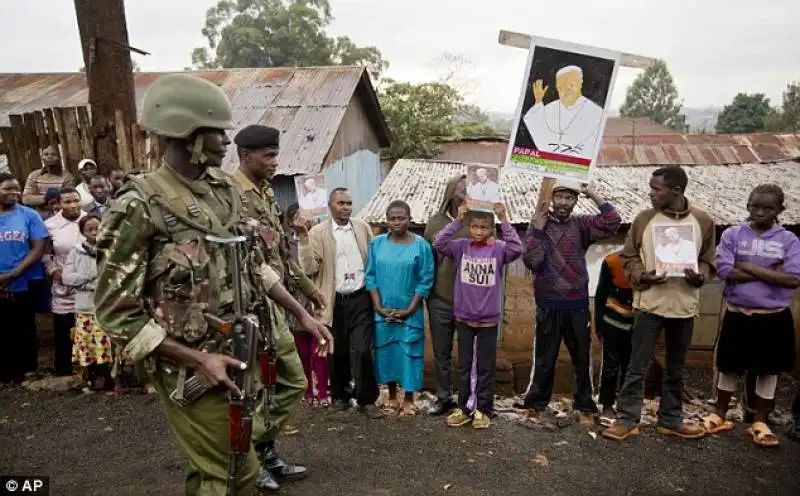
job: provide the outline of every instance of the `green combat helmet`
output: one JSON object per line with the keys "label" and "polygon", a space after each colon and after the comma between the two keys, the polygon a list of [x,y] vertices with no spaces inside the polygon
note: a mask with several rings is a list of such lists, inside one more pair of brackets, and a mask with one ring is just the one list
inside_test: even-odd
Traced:
{"label": "green combat helmet", "polygon": [[[231,104],[227,96],[223,90],[207,80],[187,74],[176,73],[162,76],[153,83],[144,95],[141,106],[140,126],[157,135],[169,138],[186,139],[199,128],[226,130],[234,129]],[[203,145],[203,136],[198,136],[194,143],[189,143],[193,163],[203,163],[202,151]]]}

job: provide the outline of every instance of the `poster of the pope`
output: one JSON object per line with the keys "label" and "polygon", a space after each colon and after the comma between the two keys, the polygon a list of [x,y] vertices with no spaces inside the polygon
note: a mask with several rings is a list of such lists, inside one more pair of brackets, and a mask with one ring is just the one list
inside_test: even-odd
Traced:
{"label": "poster of the pope", "polygon": [[320,174],[311,176],[295,176],[295,186],[297,193],[300,213],[315,224],[327,218],[328,210],[328,195],[325,185],[324,175]]}
{"label": "poster of the pope", "polygon": [[589,182],[592,166],[596,160],[600,149],[613,87],[621,54],[613,51],[565,42],[533,37],[531,43],[523,87],[518,104],[514,130],[511,136],[513,146],[509,147],[505,170],[556,178],[564,178],[585,182]]}

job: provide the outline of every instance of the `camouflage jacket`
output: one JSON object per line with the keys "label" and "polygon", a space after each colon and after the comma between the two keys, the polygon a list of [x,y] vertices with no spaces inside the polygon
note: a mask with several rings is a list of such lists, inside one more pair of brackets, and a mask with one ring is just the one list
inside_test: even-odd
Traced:
{"label": "camouflage jacket", "polygon": [[206,323],[205,313],[224,318],[233,308],[233,279],[223,247],[206,241],[205,235],[229,236],[235,233],[247,236],[249,241],[244,272],[252,275],[242,282],[248,306],[259,300],[280,278],[267,264],[255,236],[257,223],[244,217],[242,205],[243,193],[224,172],[209,168],[197,181],[186,180],[165,163],[158,170],[126,183],[102,221],[98,238],[98,275],[95,296],[95,314],[98,323],[115,343],[122,348],[124,357],[136,361],[147,358],[168,335],[187,346],[208,351],[220,351],[227,342]]}
{"label": "camouflage jacket", "polygon": [[268,183],[256,185],[238,169],[233,177],[245,193],[245,209],[249,217],[258,220],[260,224],[259,234],[263,241],[270,266],[278,273],[284,286],[296,297],[300,295],[311,298],[318,290],[314,284],[305,274],[297,261],[292,255],[280,217],[280,210],[275,199],[273,190]]}

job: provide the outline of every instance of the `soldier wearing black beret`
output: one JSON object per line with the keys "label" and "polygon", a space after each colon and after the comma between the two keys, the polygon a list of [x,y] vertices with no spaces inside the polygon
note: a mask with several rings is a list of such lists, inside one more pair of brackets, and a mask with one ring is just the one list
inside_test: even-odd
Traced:
{"label": "soldier wearing black beret", "polygon": [[[251,125],[242,129],[234,138],[240,165],[234,177],[246,194],[248,216],[259,221],[260,236],[264,242],[270,267],[279,275],[283,284],[296,299],[308,298],[318,309],[325,305],[323,296],[292,257],[280,218],[280,213],[270,184],[277,173],[280,131],[272,127],[261,125]],[[270,300],[271,310],[275,317],[273,329],[277,351],[278,369],[280,375],[272,401],[266,412],[262,401],[258,405],[253,422],[253,443],[262,465],[256,486],[263,491],[278,491],[281,483],[300,479],[306,477],[307,467],[284,461],[275,449],[275,439],[293,411],[303,398],[307,385],[305,373],[283,310]],[[296,320],[299,328],[316,330],[320,325],[300,303],[295,300],[298,309],[286,308],[295,316],[304,311],[306,318]],[[326,328],[325,334],[320,336],[313,332],[321,347],[333,340]]]}

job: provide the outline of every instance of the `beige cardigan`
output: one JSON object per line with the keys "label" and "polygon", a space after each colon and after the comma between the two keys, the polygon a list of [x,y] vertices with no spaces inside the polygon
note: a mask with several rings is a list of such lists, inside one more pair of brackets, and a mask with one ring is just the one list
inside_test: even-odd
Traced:
{"label": "beige cardigan", "polygon": [[[336,242],[333,236],[332,220],[329,219],[313,227],[306,238],[299,241],[298,248],[300,264],[304,272],[309,276],[325,298],[326,306],[317,316],[326,326],[332,326],[333,318],[333,309],[335,302],[335,280]],[[370,226],[364,222],[356,219],[351,219],[353,229],[364,263],[366,271],[368,247],[373,237]]]}

